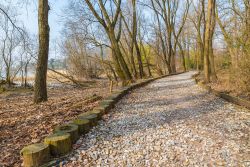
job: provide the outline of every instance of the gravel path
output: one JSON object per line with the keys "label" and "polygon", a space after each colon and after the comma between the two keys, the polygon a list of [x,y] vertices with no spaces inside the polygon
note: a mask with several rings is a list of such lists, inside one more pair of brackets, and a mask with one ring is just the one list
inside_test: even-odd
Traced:
{"label": "gravel path", "polygon": [[145,87],[135,90],[120,101],[110,114],[104,116],[104,120],[88,134],[80,139],[78,143],[79,147],[74,152],[68,159],[65,166],[129,166],[140,166],[138,167],[151,166],[153,167],[160,166],[164,167],[169,166],[225,166],[250,166],[250,112],[235,105],[228,103],[197,86],[191,77],[195,72],[190,72],[165,78],[153,82]]}

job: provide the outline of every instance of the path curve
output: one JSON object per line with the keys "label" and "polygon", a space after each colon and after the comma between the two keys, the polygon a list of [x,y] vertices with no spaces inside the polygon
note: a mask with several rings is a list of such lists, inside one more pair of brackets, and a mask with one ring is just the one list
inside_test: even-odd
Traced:
{"label": "path curve", "polygon": [[99,125],[91,130],[86,136],[81,138],[78,142],[79,148],[69,157],[65,166],[136,166],[140,167],[149,166],[155,167],[160,166],[164,167],[169,166],[250,166],[250,111],[229,103],[209,93],[196,85],[194,81],[191,77],[195,72],[189,72],[183,74],[172,76],[157,80],[142,88],[137,89],[122,99],[110,113],[104,116],[104,120],[100,121]]}

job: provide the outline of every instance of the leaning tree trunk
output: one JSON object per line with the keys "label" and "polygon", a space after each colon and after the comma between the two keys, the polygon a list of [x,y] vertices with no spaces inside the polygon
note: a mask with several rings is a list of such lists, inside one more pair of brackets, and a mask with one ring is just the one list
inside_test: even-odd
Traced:
{"label": "leaning tree trunk", "polygon": [[113,30],[109,30],[111,31],[108,31],[108,33],[111,43],[112,49],[114,53],[114,57],[116,58],[116,71],[119,67],[120,69],[118,70],[121,70],[118,74],[120,78],[124,81],[125,80],[132,80],[132,77],[127,65],[122,55],[117,39],[115,37],[115,32]]}
{"label": "leaning tree trunk", "polygon": [[37,63],[35,80],[34,91],[34,102],[37,103],[45,101],[47,101],[47,84],[46,86],[47,72],[48,57],[49,47],[49,32],[48,15],[49,9],[48,0],[39,0],[38,16],[39,34],[39,50]]}

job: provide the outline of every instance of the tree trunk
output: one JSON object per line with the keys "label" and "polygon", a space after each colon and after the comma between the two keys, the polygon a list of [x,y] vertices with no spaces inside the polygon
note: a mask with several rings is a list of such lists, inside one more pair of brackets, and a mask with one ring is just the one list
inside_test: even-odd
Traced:
{"label": "tree trunk", "polygon": [[175,61],[175,57],[173,53],[172,43],[171,38],[172,34],[169,33],[168,36],[169,36],[168,39],[168,43],[169,47],[168,45],[169,54],[170,66],[171,69],[169,73],[172,74],[170,73],[175,73],[176,71]]}
{"label": "tree trunk", "polygon": [[205,82],[209,83],[210,81],[210,72],[211,66],[210,68],[211,63],[209,61],[209,57],[211,54],[211,48],[212,50],[211,46],[213,38],[213,19],[215,19],[213,14],[215,9],[215,0],[209,0],[208,3],[207,17],[206,24],[205,39],[204,56],[204,66]]}
{"label": "tree trunk", "polygon": [[141,79],[144,77],[143,64],[142,62],[140,50],[136,39],[135,45],[137,56],[138,65],[139,69],[139,74]]}
{"label": "tree trunk", "polygon": [[132,78],[131,74],[123,57],[120,49],[119,46],[118,42],[115,37],[115,32],[112,30],[108,32],[111,43],[111,44],[114,54],[113,53],[115,60],[115,67],[119,76],[122,80],[131,80]]}
{"label": "tree trunk", "polygon": [[24,74],[25,72],[24,76],[25,74],[24,83],[24,87],[26,88],[28,85],[27,81],[28,73],[28,63],[25,64],[25,69]]}
{"label": "tree trunk", "polygon": [[9,65],[6,69],[6,81],[9,88],[11,85],[11,79],[10,72],[10,68]]}
{"label": "tree trunk", "polygon": [[171,64],[170,63],[166,63],[166,64],[169,74],[172,74],[173,72],[171,66]]}
{"label": "tree trunk", "polygon": [[211,18],[212,19],[211,22],[211,31],[210,33],[211,39],[209,43],[209,56],[210,60],[211,76],[212,80],[217,80],[217,78],[215,66],[214,59],[213,44],[213,37],[215,29],[216,22],[215,7],[216,0],[214,0],[213,9],[211,15],[212,15]]}
{"label": "tree trunk", "polygon": [[39,34],[39,50],[37,63],[35,80],[34,91],[34,101],[35,103],[39,103],[45,101],[47,101],[47,87],[46,83],[47,77],[48,54],[49,50],[49,32],[48,15],[49,9],[48,0],[39,0],[38,16]]}
{"label": "tree trunk", "polygon": [[172,73],[176,73],[176,58],[174,54],[172,54],[171,59],[171,69]]}
{"label": "tree trunk", "polygon": [[137,19],[136,4],[136,0],[132,0],[133,14],[133,26],[132,41],[135,46],[137,57],[139,72],[140,79],[141,77],[142,79],[144,75],[143,70],[143,64],[142,62],[140,50],[137,42]]}
{"label": "tree trunk", "polygon": [[150,62],[149,62],[145,48],[141,40],[141,44],[142,48],[145,58],[147,66],[148,76],[151,77],[152,77],[152,73],[150,67]]}
{"label": "tree trunk", "polygon": [[198,68],[201,70],[203,70],[204,64],[204,45],[200,37],[198,37],[198,42],[199,56],[200,59],[198,63]]}
{"label": "tree trunk", "polygon": [[246,54],[250,55],[250,3],[249,0],[246,4],[246,14],[247,12],[246,16],[247,14],[246,18],[247,22],[246,20],[246,36],[247,40],[246,43],[247,49],[247,53]]}
{"label": "tree trunk", "polygon": [[137,71],[135,63],[134,54],[134,45],[132,41],[130,48],[131,59],[132,67],[132,68],[134,72],[134,77],[137,78]]}
{"label": "tree trunk", "polygon": [[182,60],[182,63],[184,71],[185,73],[187,71],[185,57],[185,53],[180,42],[178,42],[178,45],[179,47]]}
{"label": "tree trunk", "polygon": [[205,65],[204,66],[205,62],[204,63],[205,59],[205,54],[204,56],[205,52],[205,40],[206,36],[205,38],[206,32],[205,34],[206,30],[206,22],[205,7],[205,0],[202,0],[202,15],[204,24],[203,26],[203,30],[202,41],[200,41],[201,53],[200,58],[201,58],[200,62],[201,61],[200,63],[201,67],[200,65],[200,70],[203,70]]}
{"label": "tree trunk", "polygon": [[190,68],[190,37],[188,34],[188,38],[187,49],[187,61],[186,66],[188,71]]}
{"label": "tree trunk", "polygon": [[216,70],[215,70],[214,55],[212,45],[213,45],[212,42],[211,40],[209,49],[210,51],[209,52],[210,62],[209,60],[210,64],[211,72],[211,76],[212,80],[217,80]]}

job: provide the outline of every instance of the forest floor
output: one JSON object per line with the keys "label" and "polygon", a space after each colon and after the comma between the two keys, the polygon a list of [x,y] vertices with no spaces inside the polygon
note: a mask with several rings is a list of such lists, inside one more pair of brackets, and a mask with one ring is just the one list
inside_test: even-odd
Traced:
{"label": "forest floor", "polygon": [[199,87],[191,77],[195,72],[186,73],[157,80],[142,88],[137,89],[124,97],[109,114],[105,115],[99,124],[77,142],[80,147],[74,150],[72,154],[63,161],[66,167],[84,166],[86,167],[99,166],[184,166],[250,166],[250,154],[249,150],[250,128],[250,112],[248,110],[227,102],[220,98]]}
{"label": "forest floor", "polygon": [[[230,71],[227,69],[223,69],[221,70],[217,70],[217,80],[210,83],[207,85],[211,86],[212,89],[217,91],[219,92],[223,92],[240,98],[245,99],[250,101],[250,94],[249,90],[248,92],[240,88],[235,82],[237,82],[238,81],[232,82],[230,82]],[[197,77],[199,77],[199,80],[204,80],[203,74],[201,74]]]}
{"label": "forest floor", "polygon": [[[107,89],[109,82],[101,80],[103,81],[97,81],[97,84],[91,88],[79,88],[68,86],[50,87],[48,91],[49,101],[38,105],[33,105],[33,93],[31,90],[23,89],[14,89],[0,94],[0,150],[1,154],[0,159],[0,166],[21,166],[20,151],[24,146],[32,143],[41,142],[45,136],[52,132],[55,126],[73,119],[80,113],[87,111],[95,107],[101,99],[109,94],[109,89]],[[95,93],[96,98],[92,98]],[[92,101],[88,99],[95,99]]]}

